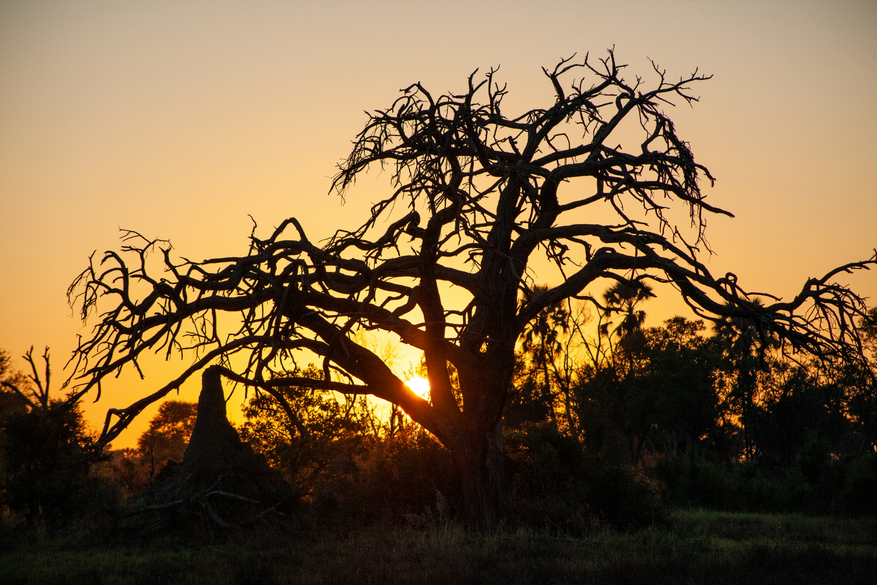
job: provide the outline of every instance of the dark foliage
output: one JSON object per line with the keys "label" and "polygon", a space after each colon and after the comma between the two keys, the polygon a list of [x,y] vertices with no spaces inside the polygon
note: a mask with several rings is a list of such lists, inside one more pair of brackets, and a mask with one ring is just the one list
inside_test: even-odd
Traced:
{"label": "dark foliage", "polygon": [[13,369],[8,354],[0,349],[0,498],[0,503],[5,509],[4,517],[14,522],[22,519],[29,525],[56,526],[74,519],[81,520],[104,516],[115,511],[120,501],[120,492],[117,485],[95,472],[93,463],[102,457],[94,448],[94,439],[88,432],[79,407],[75,401],[54,401],[50,395],[51,370],[48,347],[43,354],[44,367],[41,375],[31,348],[24,357],[32,372],[28,376]]}
{"label": "dark foliage", "polygon": [[569,436],[560,433],[554,423],[545,423],[508,431],[505,438],[507,470],[510,488],[510,513],[513,520],[525,524],[554,527],[565,532],[580,533],[593,526],[595,521],[625,527],[644,526],[661,520],[667,514],[659,501],[656,486],[647,478],[629,466],[609,463],[586,452],[581,443]]}
{"label": "dark foliage", "polygon": [[117,503],[111,488],[101,485],[101,480],[90,475],[92,438],[86,434],[81,414],[78,409],[55,403],[47,409],[8,413],[0,419],[0,456],[2,460],[3,502],[11,511],[23,515],[29,524],[45,523],[56,524],[64,520]]}
{"label": "dark foliage", "polygon": [[[458,509],[460,498],[455,469],[449,453],[437,441],[394,408],[384,419],[364,397],[345,400],[330,392],[303,386],[280,387],[277,394],[285,400],[289,410],[282,407],[277,396],[263,393],[254,396],[244,410],[247,421],[241,428],[241,435],[302,491],[303,501],[314,517],[337,523],[383,520],[419,522],[427,518],[447,518]],[[312,366],[299,372],[300,376],[320,376],[319,372]]]}
{"label": "dark foliage", "polygon": [[703,323],[678,317],[665,322],[665,327],[626,331],[610,362],[596,368],[585,368],[573,390],[576,395],[581,429],[588,449],[614,461],[640,465],[646,452],[675,457],[694,449],[712,448],[720,407],[715,381],[723,360],[712,343],[701,335]]}
{"label": "dark foliage", "polygon": [[354,452],[338,452],[329,464],[327,471],[315,485],[309,500],[317,517],[343,523],[381,520],[420,525],[426,522],[448,521],[459,516],[461,499],[456,472],[450,454],[433,438],[426,433],[411,426],[391,437],[370,440]]}
{"label": "dark foliage", "polygon": [[197,414],[197,404],[181,401],[172,400],[162,403],[156,415],[150,422],[149,428],[138,440],[138,451],[140,456],[149,467],[151,476],[155,476],[169,461],[181,462],[193,430]]}
{"label": "dark foliage", "polygon": [[877,453],[872,453],[857,459],[849,463],[846,480],[841,495],[841,507],[844,512],[854,515],[860,515],[877,516]]}

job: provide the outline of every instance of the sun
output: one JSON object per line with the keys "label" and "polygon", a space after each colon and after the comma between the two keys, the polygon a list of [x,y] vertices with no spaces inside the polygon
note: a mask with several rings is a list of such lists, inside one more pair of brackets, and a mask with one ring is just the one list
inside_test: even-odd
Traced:
{"label": "sun", "polygon": [[428,399],[430,390],[428,380],[420,376],[414,376],[405,382],[406,386],[418,395],[425,399]]}

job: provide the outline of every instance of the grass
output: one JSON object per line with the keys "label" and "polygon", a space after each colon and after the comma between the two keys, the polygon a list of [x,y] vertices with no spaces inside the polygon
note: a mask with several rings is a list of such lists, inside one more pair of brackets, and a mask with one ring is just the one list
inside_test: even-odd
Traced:
{"label": "grass", "polygon": [[709,583],[713,584],[776,583],[872,583],[877,572],[877,521],[783,515],[720,513],[691,510],[675,512],[665,525],[629,532],[600,527],[574,538],[558,533],[529,529],[504,530],[491,534],[474,534],[452,525],[433,524],[423,528],[376,526],[346,530],[282,528],[192,539],[165,537],[142,541],[123,541],[117,537],[101,543],[77,535],[49,536],[36,532],[3,532],[0,557],[0,583],[65,584],[96,583],[121,585],[173,583],[198,584],[276,583],[280,584],[405,583],[501,583],[505,584],[558,583]]}

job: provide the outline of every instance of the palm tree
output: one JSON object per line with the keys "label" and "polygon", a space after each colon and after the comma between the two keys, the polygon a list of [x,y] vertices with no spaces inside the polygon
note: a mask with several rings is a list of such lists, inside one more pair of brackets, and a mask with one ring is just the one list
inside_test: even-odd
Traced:
{"label": "palm tree", "polygon": [[646,318],[645,311],[636,309],[639,303],[655,296],[652,289],[649,285],[637,280],[617,282],[604,292],[603,298],[605,305],[602,316],[607,319],[600,327],[600,334],[609,338],[610,334],[609,328],[612,323],[611,319],[614,314],[618,313],[622,315],[622,321],[611,331],[621,342],[635,332],[641,330]]}
{"label": "palm tree", "polygon": [[[764,354],[766,343],[759,343],[761,336],[754,321],[732,316],[714,324],[714,334],[724,348],[724,353],[734,375],[726,398],[730,403],[731,411],[738,415],[744,443],[743,448],[744,456],[748,459],[754,456],[756,448],[753,430],[754,426],[756,396],[758,385],[758,371],[764,369]],[[760,308],[763,304],[760,299],[756,298],[751,301]]]}
{"label": "palm tree", "polygon": [[[549,417],[554,418],[554,388],[552,372],[555,368],[555,363],[563,350],[561,339],[570,330],[570,315],[563,303],[557,303],[547,307],[526,325],[522,333],[522,353],[527,362],[524,384],[528,384],[541,390],[537,400],[544,403]],[[535,285],[530,290],[528,296],[532,299],[540,296],[549,290],[548,285]],[[538,397],[530,397],[531,400]]]}

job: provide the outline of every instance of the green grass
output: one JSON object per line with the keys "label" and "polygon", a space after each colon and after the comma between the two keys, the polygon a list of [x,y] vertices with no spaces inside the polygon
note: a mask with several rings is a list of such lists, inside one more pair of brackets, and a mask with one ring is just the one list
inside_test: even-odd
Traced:
{"label": "green grass", "polygon": [[597,527],[579,537],[529,529],[498,531],[493,534],[473,534],[455,526],[436,525],[418,529],[381,526],[344,530],[283,528],[199,538],[199,543],[173,536],[137,542],[116,537],[103,545],[83,537],[4,532],[0,541],[0,583],[68,584],[249,583],[330,584],[339,583],[523,583],[709,583],[713,584],[776,583],[873,583],[877,574],[877,521],[778,515],[679,511],[663,526],[628,532]]}

